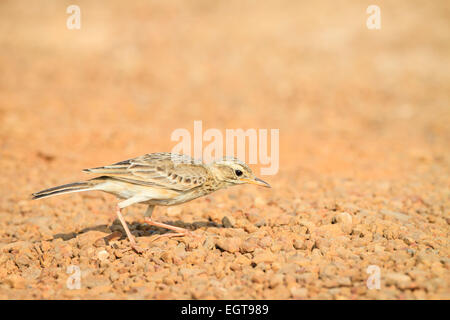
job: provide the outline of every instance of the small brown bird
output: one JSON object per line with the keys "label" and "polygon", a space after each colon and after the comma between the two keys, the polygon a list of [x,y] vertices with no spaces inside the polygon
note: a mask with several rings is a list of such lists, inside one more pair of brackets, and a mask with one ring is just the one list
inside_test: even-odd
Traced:
{"label": "small brown bird", "polygon": [[88,191],[102,191],[113,194],[121,199],[125,199],[117,204],[117,215],[127,235],[133,249],[138,252],[142,251],[137,245],[121,213],[121,209],[136,203],[149,204],[145,214],[145,221],[150,225],[172,230],[177,233],[170,235],[185,235],[190,232],[186,229],[153,221],[151,216],[155,206],[170,206],[183,203],[211,193],[217,190],[236,185],[249,183],[267,187],[271,186],[255,176],[246,164],[235,158],[225,158],[207,165],[188,156],[170,153],[152,153],[106,166],[82,170],[89,173],[99,174],[100,176],[86,181],[72,183],[51,188],[33,194],[33,200],[66,193]]}

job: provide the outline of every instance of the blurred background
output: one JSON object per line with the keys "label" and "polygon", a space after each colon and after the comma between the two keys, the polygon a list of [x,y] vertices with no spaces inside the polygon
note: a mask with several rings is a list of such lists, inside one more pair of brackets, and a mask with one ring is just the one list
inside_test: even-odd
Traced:
{"label": "blurred background", "polygon": [[[0,4],[0,163],[0,208],[3,221],[10,222],[38,207],[27,200],[31,192],[85,178],[80,169],[109,164],[146,153],[170,151],[175,144],[169,137],[176,128],[186,128],[192,132],[194,120],[203,120],[203,129],[250,128],[280,129],[280,169],[278,175],[265,178],[274,188],[270,196],[286,207],[301,202],[313,207],[329,200],[349,198],[363,208],[385,203],[390,195],[400,198],[405,194],[418,194],[441,216],[448,215],[450,158],[450,63],[450,1],[299,1],[295,0],[245,1],[174,0],[164,1],[48,1],[2,0]],[[381,9],[381,30],[368,30],[366,7],[376,3]],[[74,3],[81,8],[81,30],[68,30],[66,8]],[[0,238],[6,243],[17,239],[21,225],[17,221],[16,232],[4,231]],[[64,218],[55,213],[55,228],[67,231]],[[67,198],[48,202],[70,210]],[[383,193],[387,198],[368,204],[366,199]],[[74,226],[90,226],[92,222],[76,220]],[[403,203],[393,201],[393,208],[406,210]]]}
{"label": "blurred background", "polygon": [[[169,139],[175,128],[186,128],[192,132],[193,120],[203,120],[203,128],[280,128],[280,160],[282,169],[304,167],[313,170],[320,165],[324,173],[337,170],[361,171],[380,174],[411,170],[406,159],[413,157],[432,159],[448,156],[450,110],[449,106],[449,5],[445,0],[426,3],[419,1],[378,1],[381,11],[381,30],[369,30],[366,26],[368,1],[315,1],[313,5],[300,1],[233,1],[226,2],[198,0],[194,1],[107,1],[75,1],[81,10],[81,30],[68,30],[66,8],[74,1],[3,1],[0,5],[0,42],[1,48],[0,103],[2,159],[20,166],[37,155],[54,158],[55,168],[74,169],[73,160],[89,167],[149,152],[168,151],[176,144]],[[394,171],[391,161],[403,162]]]}

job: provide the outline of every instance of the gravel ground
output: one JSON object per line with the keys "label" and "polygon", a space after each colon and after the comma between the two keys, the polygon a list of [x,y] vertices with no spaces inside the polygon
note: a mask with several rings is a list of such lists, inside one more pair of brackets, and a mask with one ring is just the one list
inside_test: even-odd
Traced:
{"label": "gravel ground", "polygon": [[[340,1],[301,4],[297,1],[240,2],[180,1],[93,2],[77,1],[82,11],[82,30],[66,30],[66,2],[3,1],[0,5],[0,168],[0,299],[450,299],[449,255],[450,191],[450,70],[448,59],[450,52],[449,1],[419,2],[401,1],[381,2],[382,30],[366,29],[366,4]],[[144,205],[126,208],[126,218],[139,246],[146,249],[142,256],[130,251],[126,237],[105,241],[105,237],[123,231],[114,214],[115,197],[100,192],[73,194],[31,202],[30,193],[56,185],[86,179],[80,169],[104,165],[150,152],[170,151],[175,143],[169,137],[175,128],[193,129],[193,120],[202,120],[204,128],[280,128],[280,169],[276,175],[261,177],[272,185],[272,190],[250,186],[234,187],[174,208],[157,207],[154,219],[189,228],[199,237],[155,238],[166,231],[143,224]],[[370,270],[379,270],[380,289],[367,287]],[[68,285],[75,269],[81,271],[80,289]]]}

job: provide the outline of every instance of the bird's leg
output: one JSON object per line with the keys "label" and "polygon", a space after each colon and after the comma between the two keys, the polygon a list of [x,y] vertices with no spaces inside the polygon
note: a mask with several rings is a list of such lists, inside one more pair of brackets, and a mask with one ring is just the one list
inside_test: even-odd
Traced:
{"label": "bird's leg", "polygon": [[146,217],[145,220],[149,225],[151,225],[167,229],[175,231],[179,233],[187,234],[191,232],[190,231],[184,228],[178,227],[171,225],[154,221],[150,218]]}
{"label": "bird's leg", "polygon": [[152,242],[156,241],[162,238],[169,238],[181,236],[186,236],[186,233],[166,233],[158,235],[150,242]]}
{"label": "bird's leg", "polygon": [[191,235],[192,233],[188,230],[184,228],[174,226],[167,224],[154,221],[151,218],[155,205],[149,205],[144,215],[145,219],[144,217],[145,222],[151,225],[171,230],[175,231],[177,233],[167,233],[162,235],[158,235],[153,241],[155,241],[160,238],[165,237],[171,237],[180,236]]}
{"label": "bird's leg", "polygon": [[135,240],[128,227],[125,220],[122,215],[120,206],[118,205],[116,209],[116,212],[119,219],[124,229],[131,244],[131,246],[136,252],[140,253],[143,251],[137,245]]}

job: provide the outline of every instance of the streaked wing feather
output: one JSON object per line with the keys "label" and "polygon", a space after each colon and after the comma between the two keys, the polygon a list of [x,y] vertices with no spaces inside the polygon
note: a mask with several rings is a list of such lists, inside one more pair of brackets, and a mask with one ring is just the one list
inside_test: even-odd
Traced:
{"label": "streaked wing feather", "polygon": [[154,153],[145,155],[106,166],[89,169],[85,170],[88,172],[114,177],[117,179],[137,184],[154,186],[181,191],[185,191],[200,186],[205,182],[208,171],[202,164],[187,156],[168,153]]}

